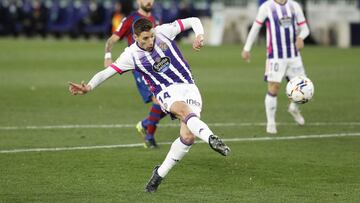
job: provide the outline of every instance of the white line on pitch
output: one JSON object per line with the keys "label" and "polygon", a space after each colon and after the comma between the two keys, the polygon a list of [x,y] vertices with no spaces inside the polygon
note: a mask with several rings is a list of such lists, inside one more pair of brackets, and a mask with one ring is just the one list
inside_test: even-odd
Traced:
{"label": "white line on pitch", "polygon": [[[0,130],[38,130],[61,129],[80,129],[103,128],[134,128],[135,124],[85,124],[83,125],[51,125],[45,126],[47,125],[41,126],[0,126]],[[252,123],[248,122],[250,123],[211,123],[207,124],[210,126],[227,127],[232,127],[261,126],[265,126],[266,124],[265,123],[257,122]],[[315,122],[311,123],[306,123],[307,126],[355,126],[360,125],[360,122]],[[176,127],[180,126],[176,123],[172,123],[174,124],[161,124],[158,126],[163,127]],[[294,123],[277,123],[277,125],[284,126],[297,125]]]}
{"label": "white line on pitch", "polygon": [[[143,146],[143,143],[137,143],[135,144],[130,144],[108,145],[89,146],[69,147],[46,148],[36,148],[22,149],[0,150],[0,154],[10,153],[33,152],[38,152],[61,151],[84,150],[96,149],[100,149],[123,148],[130,148]],[[262,141],[285,140],[292,140],[305,139],[326,138],[341,137],[360,136],[360,132],[356,132],[352,133],[346,133],[330,134],[308,135],[291,136],[281,137],[263,137],[241,138],[234,138],[222,139],[226,142],[245,142]],[[162,143],[157,143],[160,145],[169,145],[173,142],[160,142]],[[198,143],[205,143],[201,141],[199,142],[195,142]]]}

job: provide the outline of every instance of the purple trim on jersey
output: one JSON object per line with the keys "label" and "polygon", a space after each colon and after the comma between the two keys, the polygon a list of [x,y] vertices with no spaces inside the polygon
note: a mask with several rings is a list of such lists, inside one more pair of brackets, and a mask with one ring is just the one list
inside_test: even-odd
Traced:
{"label": "purple trim on jersey", "polygon": [[297,58],[298,54],[298,50],[295,44],[296,44],[296,32],[295,21],[295,17],[293,20],[293,26],[292,24],[293,28],[293,39],[294,47],[295,55]]}
{"label": "purple trim on jersey", "polygon": [[274,58],[273,51],[273,43],[272,36],[271,27],[269,19],[267,19],[266,23],[267,31],[269,34],[269,41],[268,54],[268,58]]}
{"label": "purple trim on jersey", "polygon": [[[179,60],[177,60],[173,54],[172,54],[170,49],[166,50],[166,53],[168,53],[173,56],[174,56],[171,62],[173,65],[173,66],[177,68],[177,69],[187,81],[189,84],[193,84],[194,82],[194,81],[192,77],[188,72],[190,72],[191,75],[191,70],[189,65],[183,57],[180,51],[177,46],[176,42],[170,39],[166,36],[160,33],[158,33],[162,36],[169,41],[167,42],[170,43],[173,48],[178,56],[179,56],[180,60],[184,63],[186,67],[185,67],[181,64]],[[187,69],[188,71],[185,70]]]}
{"label": "purple trim on jersey", "polygon": [[[194,82],[194,81],[192,77],[188,72],[190,72],[191,75],[191,70],[189,65],[184,58],[181,53],[178,47],[177,46],[175,41],[171,41],[171,44],[174,49],[176,53],[185,65],[187,67],[182,66],[178,60],[176,58],[174,61],[174,65],[178,66],[179,67],[178,69],[182,76],[186,79],[189,84],[193,84]],[[185,67],[188,70],[187,72],[185,69]]]}
{"label": "purple trim on jersey", "polygon": [[281,38],[280,27],[280,23],[279,18],[277,14],[276,6],[273,3],[271,6],[272,16],[274,20],[274,24],[276,33],[277,44],[278,52],[278,58],[283,58],[283,54]]}
{"label": "purple trim on jersey", "polygon": [[[292,12],[292,22],[293,32],[293,36],[294,50],[296,58],[298,55],[298,51],[295,45],[296,43],[296,29],[295,25],[296,21],[295,17],[295,13]],[[293,11],[294,11],[294,9],[293,4],[290,4],[290,10]]]}
{"label": "purple trim on jersey", "polygon": [[[183,83],[184,81],[171,70],[169,69],[164,72],[163,73],[175,82],[178,82]],[[158,57],[162,58],[161,57],[160,54],[154,49],[152,54],[151,55],[151,56],[155,62],[155,60],[154,59]],[[172,56],[165,55],[170,58],[170,65],[172,65],[175,67],[173,68],[178,69],[177,67],[173,65],[173,60],[174,62],[176,59],[171,55]],[[161,41],[157,39],[156,41]],[[160,42],[159,43],[160,45]]]}
{"label": "purple trim on jersey", "polygon": [[[149,62],[143,53],[144,52],[138,52],[139,56],[138,57],[142,56],[143,57],[139,58],[141,64],[146,70],[148,72],[160,83],[166,86],[166,87],[170,85],[170,83],[165,79],[153,70],[152,67],[151,63]],[[136,62],[136,59],[134,59],[135,65],[135,69],[142,73],[145,79],[151,87],[150,90],[155,94],[159,93],[162,89],[160,86],[161,85],[156,85],[155,81],[147,74],[140,68]]]}
{"label": "purple trim on jersey", "polygon": [[180,51],[177,46],[175,41],[171,41],[171,43],[175,51],[179,57],[185,65],[187,67],[183,67],[179,61],[174,57],[174,61],[173,59],[172,64],[177,67],[178,70],[187,81],[189,84],[193,84],[194,82],[194,81],[190,75],[188,73],[185,68],[191,73],[191,70],[189,65],[183,57]]}
{"label": "purple trim on jersey", "polygon": [[[290,36],[290,32],[289,28],[284,28],[285,32],[286,46],[287,58],[291,58],[292,57],[291,52],[291,45]],[[281,6],[282,15],[284,16],[288,16],[286,6],[284,5]],[[292,17],[291,15],[290,17]]]}

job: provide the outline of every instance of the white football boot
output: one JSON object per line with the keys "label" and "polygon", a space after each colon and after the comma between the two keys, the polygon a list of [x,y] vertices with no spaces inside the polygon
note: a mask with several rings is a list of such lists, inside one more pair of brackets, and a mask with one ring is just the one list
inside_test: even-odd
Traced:
{"label": "white football boot", "polygon": [[305,123],[304,117],[301,115],[300,111],[297,107],[296,104],[290,104],[288,110],[288,111],[293,117],[295,121],[298,125],[303,126]]}
{"label": "white football boot", "polygon": [[267,123],[266,130],[267,133],[272,134],[277,134],[277,130],[276,125],[275,123]]}

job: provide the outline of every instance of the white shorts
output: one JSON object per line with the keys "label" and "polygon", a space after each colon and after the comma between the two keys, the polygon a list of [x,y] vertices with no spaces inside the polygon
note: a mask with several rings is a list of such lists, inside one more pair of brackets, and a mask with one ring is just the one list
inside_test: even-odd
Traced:
{"label": "white shorts", "polygon": [[284,77],[288,77],[289,80],[296,76],[306,76],[301,57],[299,55],[298,57],[286,59],[267,59],[265,73],[268,82],[278,82],[280,83]]}
{"label": "white shorts", "polygon": [[174,84],[164,89],[156,95],[156,97],[162,109],[166,111],[166,112],[170,112],[170,108],[173,103],[178,101],[182,101],[188,104],[195,114],[200,117],[200,115],[202,108],[202,99],[199,91],[196,85],[194,84]]}

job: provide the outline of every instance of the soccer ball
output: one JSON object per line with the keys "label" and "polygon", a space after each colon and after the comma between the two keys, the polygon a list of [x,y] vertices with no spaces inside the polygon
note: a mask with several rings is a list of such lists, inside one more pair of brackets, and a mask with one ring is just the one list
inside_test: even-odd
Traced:
{"label": "soccer ball", "polygon": [[308,102],[313,97],[314,91],[314,87],[312,81],[308,78],[304,76],[296,76],[287,83],[286,89],[286,93],[289,99],[294,102],[299,104],[303,104]]}

